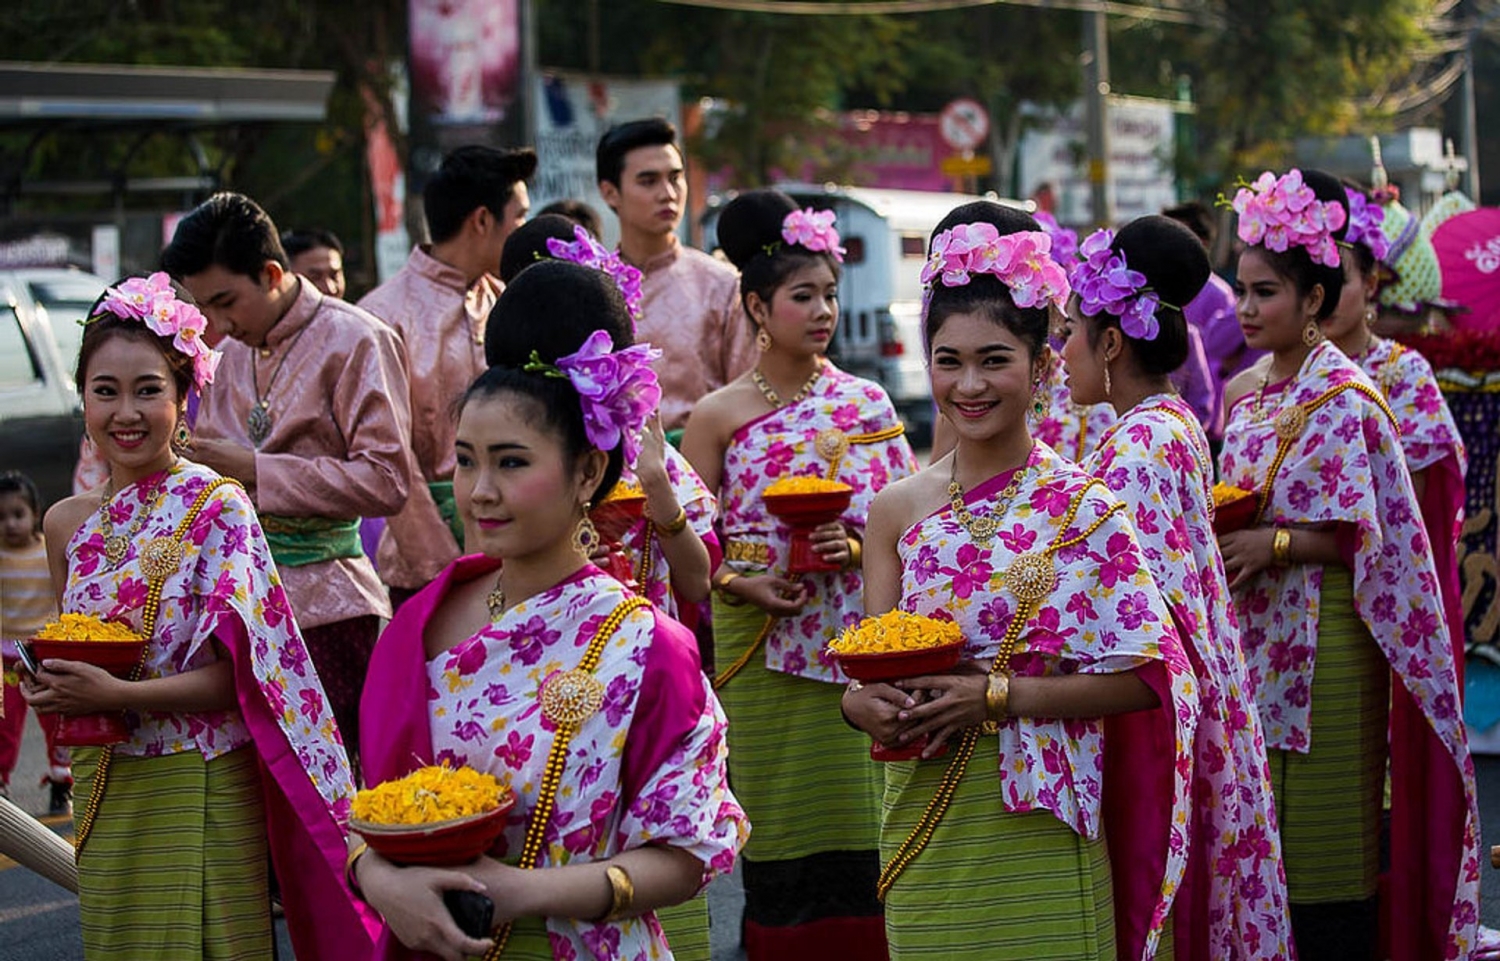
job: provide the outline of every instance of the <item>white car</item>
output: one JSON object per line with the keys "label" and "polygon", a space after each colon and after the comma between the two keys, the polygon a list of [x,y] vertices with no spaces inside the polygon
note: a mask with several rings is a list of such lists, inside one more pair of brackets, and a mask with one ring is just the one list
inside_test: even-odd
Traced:
{"label": "white car", "polygon": [[36,481],[45,506],[71,493],[71,480],[83,431],[81,406],[73,375],[88,310],[106,287],[106,281],[82,270],[59,267],[0,268],[0,469],[18,469]]}

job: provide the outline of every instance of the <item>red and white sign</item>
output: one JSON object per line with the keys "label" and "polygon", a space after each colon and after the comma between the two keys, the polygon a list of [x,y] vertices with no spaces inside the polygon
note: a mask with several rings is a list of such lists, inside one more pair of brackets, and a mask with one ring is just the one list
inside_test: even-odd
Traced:
{"label": "red and white sign", "polygon": [[981,104],[971,98],[959,98],[948,103],[940,113],[939,122],[940,133],[945,143],[956,151],[972,151],[983,143],[989,132],[989,115]]}

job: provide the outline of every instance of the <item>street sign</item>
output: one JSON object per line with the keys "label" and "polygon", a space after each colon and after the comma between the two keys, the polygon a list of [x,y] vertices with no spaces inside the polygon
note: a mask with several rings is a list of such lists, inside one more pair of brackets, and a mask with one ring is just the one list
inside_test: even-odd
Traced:
{"label": "street sign", "polygon": [[939,117],[940,134],[945,142],[956,151],[973,151],[983,143],[989,132],[989,115],[981,104],[971,98],[959,98],[948,103],[942,110]]}
{"label": "street sign", "polygon": [[944,175],[951,177],[977,177],[989,175],[992,171],[992,164],[989,155],[976,155],[972,156],[958,155],[950,155],[940,160],[940,169]]}

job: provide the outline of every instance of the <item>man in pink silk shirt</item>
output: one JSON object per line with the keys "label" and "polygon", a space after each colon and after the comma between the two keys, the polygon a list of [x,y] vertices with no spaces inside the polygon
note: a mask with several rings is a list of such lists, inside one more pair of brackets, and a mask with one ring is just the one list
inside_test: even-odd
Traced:
{"label": "man in pink silk shirt", "polygon": [[697,400],[750,369],[756,360],[751,326],[741,310],[737,271],[701,251],[681,246],[675,234],[688,202],[683,158],[676,145],[676,130],[669,122],[656,118],[629,122],[612,128],[600,139],[596,157],[598,186],[603,199],[619,219],[621,257],[643,272],[641,317],[637,320],[637,338],[664,351],[655,367],[662,391],[660,410],[664,428],[679,433]]}
{"label": "man in pink silk shirt", "polygon": [[349,750],[357,744],[358,698],[381,618],[392,614],[386,592],[358,540],[359,517],[391,515],[405,505],[410,487],[408,384],[400,341],[392,329],[359,308],[326,295],[287,269],[287,259],[272,220],[254,201],[240,194],[220,192],[183,218],[161,259],[164,269],[188,290],[222,341],[223,358],[212,385],[203,396],[188,457],[244,484],[255,505],[290,602]]}
{"label": "man in pink silk shirt", "polygon": [[359,301],[359,305],[394,328],[404,343],[410,385],[412,490],[405,507],[387,521],[377,554],[378,570],[396,606],[431,580],[462,552],[463,533],[451,490],[455,465],[453,404],[486,368],[483,351],[484,326],[503,286],[495,276],[505,240],[527,215],[530,200],[525,182],[537,169],[535,152],[466,145],[449,154],[423,190],[424,207],[431,243],[414,247],[401,271]]}

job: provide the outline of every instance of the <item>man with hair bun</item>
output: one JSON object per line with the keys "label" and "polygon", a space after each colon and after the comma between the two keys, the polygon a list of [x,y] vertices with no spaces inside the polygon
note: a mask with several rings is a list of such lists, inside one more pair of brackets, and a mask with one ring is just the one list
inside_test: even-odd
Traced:
{"label": "man with hair bun", "polygon": [[531,149],[500,150],[482,146],[465,146],[452,151],[426,185],[422,199],[432,243],[414,246],[402,270],[360,300],[360,305],[393,327],[404,343],[410,380],[412,474],[415,483],[405,507],[387,522],[377,554],[379,571],[396,605],[421,588],[461,553],[464,537],[453,500],[452,479],[455,462],[451,406],[464,387],[485,370],[482,346],[486,319],[504,285],[495,277],[506,238],[524,221],[530,205],[525,180],[534,174],[538,160]]}
{"label": "man with hair bun", "polygon": [[597,178],[601,197],[619,219],[621,257],[642,271],[642,313],[637,326],[637,336],[658,346],[664,354],[656,366],[662,387],[661,417],[670,437],[679,436],[696,401],[748,370],[754,363],[752,331],[741,310],[736,271],[705,253],[681,245],[675,234],[687,205],[687,182],[674,126],[660,117],[633,121],[613,127],[601,138],[597,151]]}

